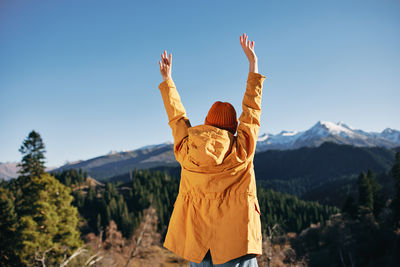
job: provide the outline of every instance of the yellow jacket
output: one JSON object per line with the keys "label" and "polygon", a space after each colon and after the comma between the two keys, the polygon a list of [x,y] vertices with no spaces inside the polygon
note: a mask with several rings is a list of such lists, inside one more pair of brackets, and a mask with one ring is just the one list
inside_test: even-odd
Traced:
{"label": "yellow jacket", "polygon": [[262,239],[260,215],[260,210],[257,196],[253,161],[260,123],[262,86],[266,76],[257,73],[249,72],[246,90],[243,101],[243,111],[240,117],[236,136],[225,130],[206,125],[191,126],[174,83],[172,79],[162,82],[159,87],[167,113],[174,140],[174,154],[182,169],[179,191],[170,220],[165,241],[163,245],[176,254],[190,261],[200,263],[209,249],[214,264],[221,264],[246,254],[262,254]]}

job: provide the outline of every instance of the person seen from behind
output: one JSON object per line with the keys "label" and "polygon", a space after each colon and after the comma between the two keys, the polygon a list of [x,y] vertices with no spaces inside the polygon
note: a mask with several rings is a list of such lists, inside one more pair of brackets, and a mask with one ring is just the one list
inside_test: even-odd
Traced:
{"label": "person seen from behind", "polygon": [[248,40],[248,35],[244,34],[238,39],[249,62],[249,70],[245,92],[242,105],[242,112],[238,121],[235,109],[230,103],[217,101],[210,108],[203,124],[192,127],[189,120],[171,75],[172,55],[165,52],[161,55],[160,70],[163,80],[159,87],[172,131],[174,142],[174,154],[181,167],[181,177],[178,196],[175,201],[166,236],[163,246],[179,256],[188,260],[191,267],[220,266],[251,267],[258,266],[256,256],[262,255],[262,237],[259,202],[257,196],[253,161],[260,125],[262,86],[266,77],[258,73],[258,60],[254,50],[254,41]]}

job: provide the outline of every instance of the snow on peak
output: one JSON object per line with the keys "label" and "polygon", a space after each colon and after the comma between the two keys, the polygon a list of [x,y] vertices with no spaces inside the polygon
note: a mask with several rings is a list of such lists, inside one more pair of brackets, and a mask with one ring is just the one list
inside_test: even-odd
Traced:
{"label": "snow on peak", "polygon": [[389,128],[385,128],[380,135],[382,137],[389,140],[394,142],[396,143],[400,143],[400,131],[393,129]]}
{"label": "snow on peak", "polygon": [[346,124],[342,121],[340,121],[336,123],[337,125],[341,126],[350,130],[354,130],[354,129]]}
{"label": "snow on peak", "polygon": [[383,130],[382,133],[383,134],[392,134],[396,132],[397,131],[390,128],[387,128]]}
{"label": "snow on peak", "polygon": [[137,149],[137,150],[141,150],[150,149],[159,148],[171,145],[172,144],[174,144],[170,141],[168,141],[163,143],[157,144],[155,144],[143,146]]}
{"label": "snow on peak", "polygon": [[270,136],[268,133],[265,133],[263,134],[258,137],[258,141],[262,142],[267,140]]}
{"label": "snow on peak", "polygon": [[293,130],[295,131],[288,131],[284,130],[278,135],[285,136],[293,136],[299,133],[297,132],[299,131]]}
{"label": "snow on peak", "polygon": [[320,120],[310,129],[313,129],[317,132],[322,134],[322,132],[329,132],[327,133],[338,135],[342,133],[347,134],[352,134],[353,131],[351,130],[352,129],[342,122],[340,122],[336,124],[332,122]]}
{"label": "snow on peak", "polygon": [[270,149],[277,149],[282,150],[289,149],[293,149],[306,146],[317,146],[324,142],[329,141],[341,144],[348,144],[356,146],[378,146],[390,148],[396,147],[400,145],[400,131],[395,129],[387,128],[380,132],[366,132],[362,130],[353,128],[340,121],[336,123],[320,120],[310,128],[304,131],[282,131],[277,134],[270,134],[266,133],[258,137],[258,144],[256,148],[258,152]]}

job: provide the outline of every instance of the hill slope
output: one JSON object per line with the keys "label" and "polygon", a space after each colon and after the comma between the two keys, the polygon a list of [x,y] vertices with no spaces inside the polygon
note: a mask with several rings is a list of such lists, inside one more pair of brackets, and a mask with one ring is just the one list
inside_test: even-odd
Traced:
{"label": "hill slope", "polygon": [[373,170],[375,173],[386,172],[393,166],[395,151],[389,149],[377,147],[356,147],[349,145],[343,145],[327,142],[316,148],[303,148],[284,151],[272,150],[259,153],[255,156],[254,163],[257,180],[266,186],[282,192],[286,192],[300,196],[312,189],[329,181],[337,179],[344,176],[357,175],[362,171]]}
{"label": "hill slope", "polygon": [[113,176],[128,173],[136,168],[139,169],[145,169],[157,166],[175,166],[178,164],[175,159],[173,153],[172,144],[168,143],[146,147],[136,150],[114,153],[75,163],[65,165],[59,168],[52,170],[52,172],[57,172],[68,169],[73,168],[77,169],[82,168],[82,170],[87,171],[90,176],[100,181],[104,181]]}

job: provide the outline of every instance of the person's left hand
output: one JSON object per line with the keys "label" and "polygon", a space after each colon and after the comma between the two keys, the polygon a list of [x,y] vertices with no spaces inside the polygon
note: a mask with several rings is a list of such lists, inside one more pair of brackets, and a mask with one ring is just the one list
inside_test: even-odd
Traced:
{"label": "person's left hand", "polygon": [[172,79],[171,75],[172,61],[172,54],[169,54],[169,57],[167,57],[167,53],[165,49],[163,54],[162,52],[161,56],[162,60],[160,62],[159,60],[160,70],[161,74],[164,81],[169,80],[167,79]]}

